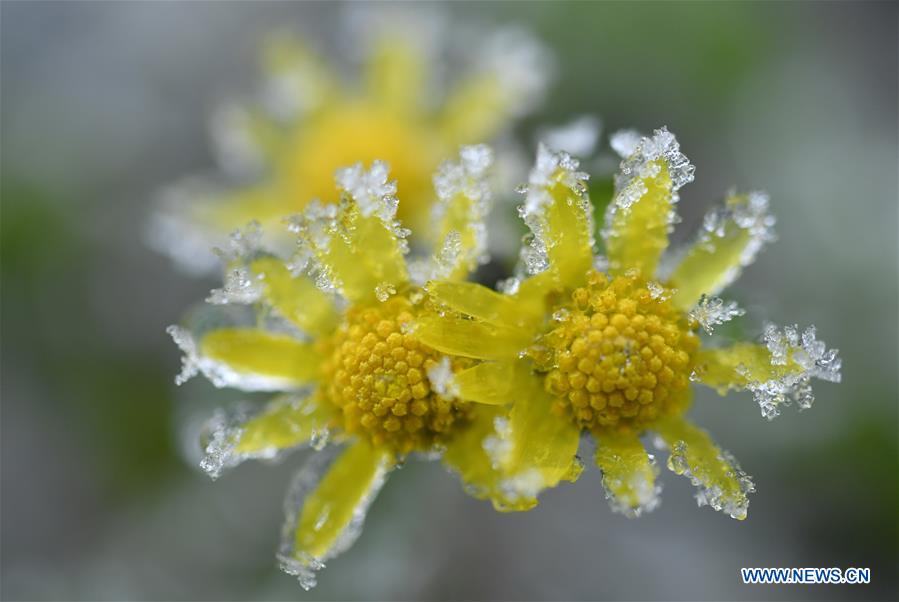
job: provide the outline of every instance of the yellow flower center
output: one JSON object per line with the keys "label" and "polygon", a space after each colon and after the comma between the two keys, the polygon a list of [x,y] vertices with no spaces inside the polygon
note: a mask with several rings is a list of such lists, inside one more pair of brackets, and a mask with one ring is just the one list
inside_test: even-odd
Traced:
{"label": "yellow flower center", "polygon": [[667,299],[665,291],[634,276],[619,276],[611,279],[603,273],[591,272],[586,286],[576,289],[554,313],[558,325],[543,338],[547,389],[557,396],[555,410],[570,415],[580,426],[591,429],[620,426],[640,429],[661,415],[683,409],[684,399],[699,342],[684,318]]}
{"label": "yellow flower center", "polygon": [[466,414],[466,404],[440,394],[434,388],[430,378],[442,369],[438,353],[424,346],[408,333],[414,310],[410,302],[402,297],[395,298],[378,306],[349,311],[344,322],[333,337],[330,357],[324,367],[324,380],[328,399],[343,410],[345,432],[367,436],[374,445],[387,445],[398,454],[429,449],[444,436],[455,422]]}
{"label": "yellow flower center", "polygon": [[431,134],[414,118],[401,116],[379,107],[360,103],[354,103],[329,109],[327,113],[304,124],[285,160],[282,172],[289,178],[288,186],[299,193],[295,200],[302,206],[311,199],[317,198],[323,201],[334,200],[334,173],[339,168],[362,162],[367,165],[376,160],[385,160],[390,166],[391,179],[396,179],[398,187],[397,196],[402,200],[398,208],[399,218],[411,226],[420,225],[410,218],[420,217],[425,203],[429,202],[431,193],[431,175],[439,160],[442,148],[435,148],[436,134]]}

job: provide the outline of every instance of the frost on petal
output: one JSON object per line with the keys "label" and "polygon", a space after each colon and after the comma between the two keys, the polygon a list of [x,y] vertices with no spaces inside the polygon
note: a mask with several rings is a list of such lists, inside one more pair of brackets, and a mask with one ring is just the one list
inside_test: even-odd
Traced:
{"label": "frost on petal", "polygon": [[519,209],[519,214],[531,231],[522,252],[522,259],[528,274],[534,275],[552,267],[561,270],[563,278],[580,276],[589,269],[593,259],[592,248],[594,243],[592,209],[587,192],[588,173],[578,171],[579,162],[565,152],[553,152],[545,144],[539,144],[536,162],[530,173],[527,186],[521,190],[525,195],[525,202]]}
{"label": "frost on petal", "polygon": [[498,30],[487,36],[478,52],[478,63],[484,71],[497,79],[503,91],[505,101],[511,114],[516,116],[525,113],[541,100],[546,88],[552,68],[552,60],[548,52],[542,44],[524,29],[512,27]]}
{"label": "frost on petal", "polygon": [[617,131],[610,136],[610,146],[622,159],[626,159],[635,153],[643,137],[638,131],[631,129]]}
{"label": "frost on petal", "polygon": [[368,509],[384,482],[391,465],[389,457],[374,451],[365,443],[358,442],[338,454],[329,448],[312,456],[294,478],[285,501],[286,520],[282,532],[282,539],[277,557],[282,570],[297,577],[302,587],[308,590],[316,585],[315,573],[325,567],[325,562],[349,548],[359,536]]}
{"label": "frost on petal", "polygon": [[599,119],[591,115],[584,115],[564,125],[544,131],[538,139],[552,149],[564,151],[582,157],[588,157],[592,155],[596,147],[601,131],[602,125]]}
{"label": "frost on petal", "polygon": [[256,176],[262,172],[265,158],[261,142],[257,131],[258,125],[254,123],[254,117],[248,109],[233,103],[228,103],[215,110],[212,114],[209,128],[213,146],[219,164],[224,172],[240,177]]}
{"label": "frost on petal", "polygon": [[212,304],[221,305],[234,303],[239,304],[250,304],[259,300],[263,293],[264,288],[259,275],[255,274],[246,266],[237,266],[226,270],[224,277],[224,287],[217,289],[213,289],[206,301]]}
{"label": "frost on petal", "polygon": [[708,334],[712,334],[714,327],[727,322],[734,318],[745,314],[745,310],[738,307],[736,301],[730,301],[726,302],[718,297],[708,297],[703,295],[697,304],[688,314],[691,319],[696,321]]}
{"label": "frost on petal", "polygon": [[440,396],[450,399],[455,399],[460,397],[459,384],[455,381],[454,375],[449,357],[443,356],[437,364],[427,370],[427,375],[432,389]]}
{"label": "frost on petal", "polygon": [[648,453],[636,435],[628,433],[597,433],[596,462],[603,474],[602,481],[606,496],[613,510],[631,518],[650,512],[660,504],[661,485],[657,482],[658,470],[654,456]]}
{"label": "frost on petal", "polygon": [[366,217],[377,214],[385,223],[392,224],[396,217],[397,201],[395,196],[397,188],[395,181],[388,181],[389,171],[388,165],[382,161],[374,161],[370,169],[366,170],[361,162],[355,164],[349,167],[338,169],[335,176],[337,186],[348,193],[357,204],[362,215]]}
{"label": "frost on petal", "polygon": [[841,381],[841,359],[836,349],[828,349],[824,342],[817,339],[815,326],[810,326],[800,335],[796,325],[781,329],[771,323],[765,326],[763,338],[770,355],[771,373],[769,378],[759,378],[758,371],[748,366],[738,366],[737,370],[746,378],[746,388],[750,390],[764,417],[771,420],[778,416],[783,408],[795,403],[800,410],[810,409],[815,399],[811,384],[812,377],[837,384]]}

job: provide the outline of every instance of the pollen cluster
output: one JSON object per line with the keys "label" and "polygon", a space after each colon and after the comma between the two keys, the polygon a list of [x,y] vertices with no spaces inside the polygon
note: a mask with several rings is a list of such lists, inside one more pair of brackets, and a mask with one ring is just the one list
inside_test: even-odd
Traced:
{"label": "pollen cluster", "polygon": [[407,332],[413,318],[411,304],[400,296],[378,306],[351,310],[332,340],[330,357],[324,366],[327,399],[342,409],[346,433],[367,436],[374,445],[387,446],[399,454],[431,448],[466,411],[465,404],[437,393],[429,379],[429,374],[439,368],[440,358],[435,351],[423,345]]}
{"label": "pollen cluster", "polygon": [[599,272],[591,272],[586,286],[576,289],[556,313],[557,326],[543,338],[549,361],[545,382],[547,389],[557,397],[554,411],[569,415],[581,426],[588,428],[623,426],[640,428],[683,403],[683,392],[687,389],[699,341],[682,316],[667,300],[664,289],[630,275],[611,278]]}

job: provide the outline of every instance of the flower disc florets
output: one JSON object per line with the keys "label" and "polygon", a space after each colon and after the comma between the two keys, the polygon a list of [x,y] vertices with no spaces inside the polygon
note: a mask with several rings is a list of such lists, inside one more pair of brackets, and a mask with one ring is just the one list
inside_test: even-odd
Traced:
{"label": "flower disc florets", "polygon": [[324,366],[327,399],[342,409],[346,432],[366,436],[375,445],[389,447],[399,454],[430,449],[449,431],[452,425],[466,414],[467,404],[454,399],[448,386],[437,391],[443,372],[447,381],[452,380],[449,360],[419,343],[408,331],[414,317],[413,305],[403,297],[397,297],[385,303],[350,311],[330,342],[331,354]]}
{"label": "flower disc florets", "polygon": [[555,411],[569,414],[581,426],[588,428],[623,426],[642,428],[657,418],[679,408],[691,374],[699,341],[682,315],[668,301],[664,290],[635,276],[628,275],[611,278],[601,272],[591,272],[586,285],[577,289],[561,304],[555,314],[558,325],[541,340],[548,363],[544,386],[557,397]]}

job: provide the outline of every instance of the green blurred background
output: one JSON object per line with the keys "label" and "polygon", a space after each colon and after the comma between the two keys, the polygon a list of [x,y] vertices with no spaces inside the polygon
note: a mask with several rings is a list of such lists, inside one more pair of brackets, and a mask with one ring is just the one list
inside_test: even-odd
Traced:
{"label": "green blurred background", "polygon": [[[533,512],[506,516],[464,495],[454,478],[433,464],[408,463],[375,502],[360,541],[321,574],[319,587],[308,594],[274,567],[283,493],[304,452],[275,465],[245,464],[214,484],[198,471],[186,436],[211,408],[236,397],[198,380],[175,390],[179,353],[163,331],[216,283],[186,277],[140,242],[151,202],[160,185],[213,165],[205,129],[211,109],[227,96],[246,96],[256,79],[255,50],[264,32],[284,24],[317,36],[334,30],[342,7],[333,4],[255,3],[2,3],[2,518],[2,598],[11,599],[896,599],[899,561],[897,361],[897,3],[551,3],[453,5],[447,9],[463,22],[526,25],[558,55],[558,77],[542,110],[518,128],[521,141],[531,144],[536,127],[591,112],[603,118],[605,129],[670,127],[697,168],[696,182],[683,189],[677,242],[685,241],[711,203],[731,186],[765,188],[772,197],[780,237],[728,294],[750,310],[739,326],[750,337],[764,322],[817,324],[820,335],[845,358],[842,385],[818,384],[815,408],[765,423],[749,395],[699,395],[693,414],[755,477],[758,489],[744,524],[695,506],[690,484],[666,472],[662,507],[633,521],[609,512],[595,469],[574,485],[551,490]],[[743,586],[738,575],[741,566],[871,567],[869,586]]]}

